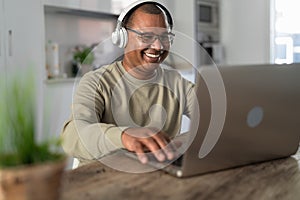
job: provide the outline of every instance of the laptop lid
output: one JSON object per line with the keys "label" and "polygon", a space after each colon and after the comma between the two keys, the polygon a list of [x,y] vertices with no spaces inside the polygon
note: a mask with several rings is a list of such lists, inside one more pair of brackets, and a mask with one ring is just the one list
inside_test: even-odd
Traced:
{"label": "laptop lid", "polygon": [[[226,98],[225,104],[221,102],[216,101],[211,98],[212,94],[207,83],[214,84],[213,67],[202,67],[196,79],[196,91],[200,108],[200,121],[195,121],[191,120],[191,131],[197,131],[197,135],[184,155],[182,168],[179,174],[183,177],[215,171],[239,166],[264,161],[285,157],[295,153],[299,147],[300,133],[300,111],[299,107],[300,103],[300,64],[292,64],[274,65],[267,64],[263,65],[231,66],[222,66],[218,67],[221,76],[223,80],[225,90]],[[215,125],[222,126],[221,133],[211,131],[211,124],[214,120]],[[224,118],[224,122],[218,122],[218,120],[222,120],[224,111],[223,105],[226,105]]]}

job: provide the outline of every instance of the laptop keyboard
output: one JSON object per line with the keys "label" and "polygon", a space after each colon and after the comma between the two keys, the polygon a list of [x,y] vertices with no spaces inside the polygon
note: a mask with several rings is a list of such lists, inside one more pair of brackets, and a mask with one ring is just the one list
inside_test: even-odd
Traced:
{"label": "laptop keyboard", "polygon": [[[167,161],[161,162],[157,161],[156,156],[155,158],[154,154],[150,153],[145,154],[147,155],[148,161],[150,163],[156,163],[167,164],[171,161],[165,160]],[[181,156],[179,156],[176,160],[171,163],[171,165],[178,166],[176,167],[180,167],[182,166],[183,156],[182,154]],[[137,160],[138,160],[138,158],[136,154],[131,152],[128,153],[130,154],[126,154],[133,158]]]}

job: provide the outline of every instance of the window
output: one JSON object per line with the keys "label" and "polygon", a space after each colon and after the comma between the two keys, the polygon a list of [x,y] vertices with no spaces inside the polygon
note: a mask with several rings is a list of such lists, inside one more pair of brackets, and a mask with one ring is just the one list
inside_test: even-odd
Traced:
{"label": "window", "polygon": [[300,14],[299,10],[300,4],[300,0],[273,0],[273,30],[273,60],[276,64],[300,62],[300,22],[299,24]]}

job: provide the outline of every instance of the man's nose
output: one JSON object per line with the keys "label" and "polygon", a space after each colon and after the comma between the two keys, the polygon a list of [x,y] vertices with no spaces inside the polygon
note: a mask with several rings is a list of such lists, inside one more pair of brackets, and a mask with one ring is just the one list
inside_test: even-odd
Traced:
{"label": "man's nose", "polygon": [[151,48],[156,49],[164,49],[164,47],[159,38],[157,36],[156,38],[152,44],[151,43]]}

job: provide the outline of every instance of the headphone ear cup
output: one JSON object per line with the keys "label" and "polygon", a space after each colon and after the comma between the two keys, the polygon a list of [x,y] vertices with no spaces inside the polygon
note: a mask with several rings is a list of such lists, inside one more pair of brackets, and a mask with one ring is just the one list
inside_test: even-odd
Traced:
{"label": "headphone ear cup", "polygon": [[112,34],[111,38],[112,42],[114,45],[119,46],[119,39],[120,41],[119,37],[120,39],[119,34],[119,30],[116,29]]}
{"label": "headphone ear cup", "polygon": [[120,39],[118,47],[119,46],[121,48],[125,48],[128,42],[128,36],[127,31],[123,26],[119,31],[119,41]]}

